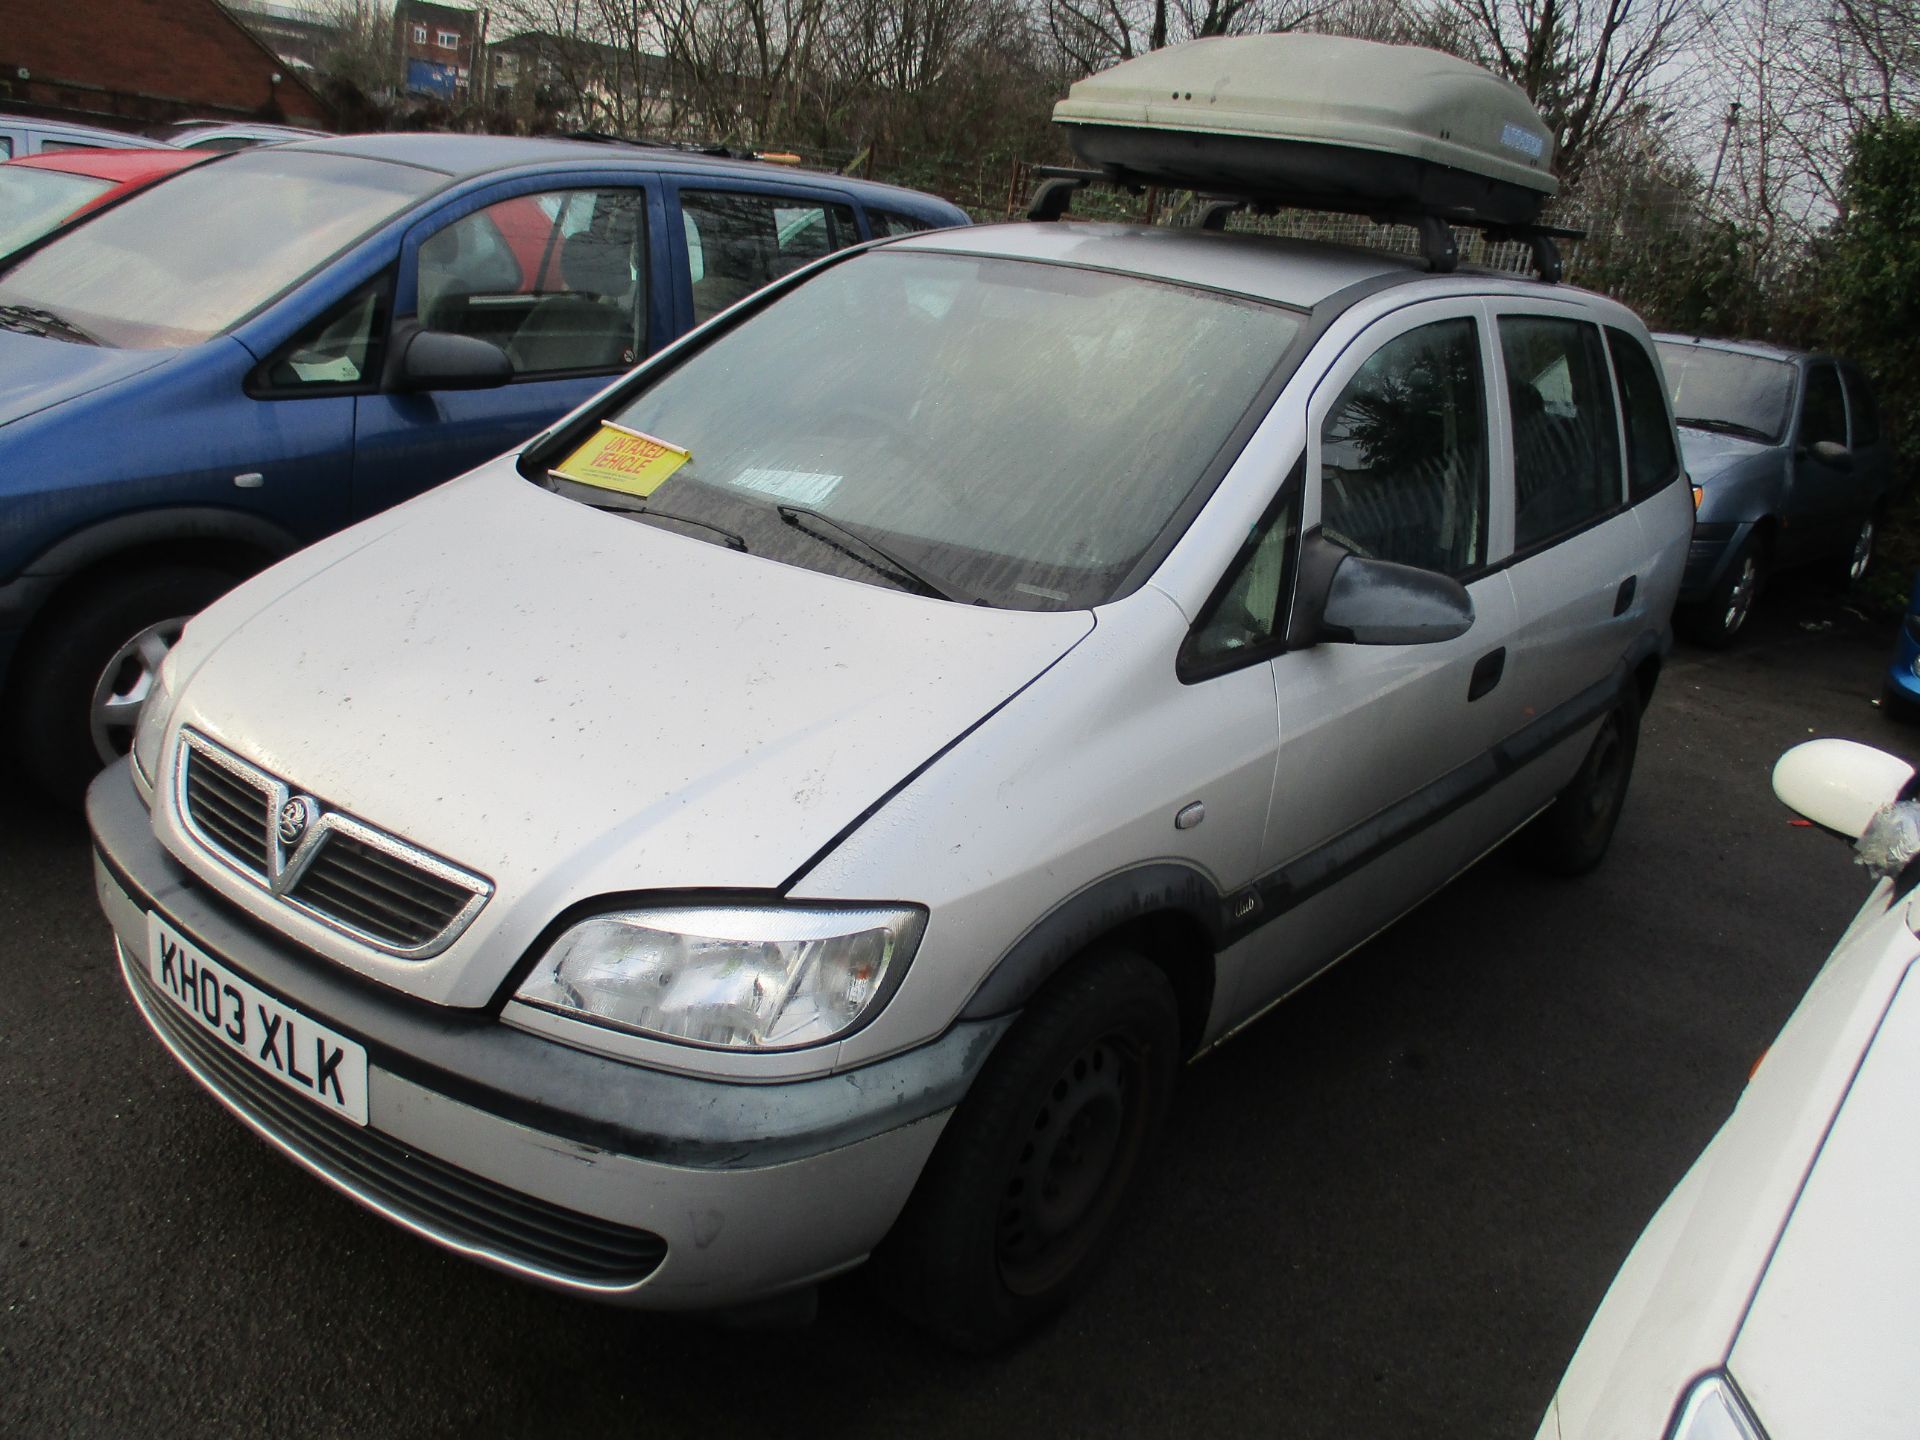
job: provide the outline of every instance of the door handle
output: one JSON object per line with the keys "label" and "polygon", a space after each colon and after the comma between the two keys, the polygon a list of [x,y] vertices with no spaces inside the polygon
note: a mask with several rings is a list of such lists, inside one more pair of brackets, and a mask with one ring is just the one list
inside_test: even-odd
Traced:
{"label": "door handle", "polygon": [[1632,603],[1637,587],[1637,575],[1632,575],[1622,581],[1617,591],[1612,614],[1617,617],[1624,614]]}
{"label": "door handle", "polygon": [[1499,647],[1481,658],[1476,664],[1471,676],[1468,695],[1469,703],[1477,700],[1493,690],[1498,684],[1503,675],[1506,656],[1506,647]]}

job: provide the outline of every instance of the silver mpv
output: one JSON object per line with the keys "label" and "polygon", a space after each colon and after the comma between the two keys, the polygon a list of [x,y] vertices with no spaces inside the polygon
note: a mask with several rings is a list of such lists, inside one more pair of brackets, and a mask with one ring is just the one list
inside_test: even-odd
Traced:
{"label": "silver mpv", "polygon": [[302,1166],[392,1221],[487,1264],[570,1291],[655,1308],[717,1308],[798,1292],[877,1253],[910,1310],[959,1344],[1001,1343],[1060,1306],[1093,1272],[1162,1123],[1181,1068],[1527,826],[1527,857],[1566,874],[1595,865],[1615,828],[1686,557],[1692,508],[1649,335],[1630,312],[1598,296],[1507,276],[1429,273],[1419,260],[1240,235],[1056,221],[929,233],[837,255],[720,317],[518,452],[330,539],[246,583],[194,621],[168,661],[130,757],[92,787],[99,887],[134,1000],[164,1045],[239,1119]]}

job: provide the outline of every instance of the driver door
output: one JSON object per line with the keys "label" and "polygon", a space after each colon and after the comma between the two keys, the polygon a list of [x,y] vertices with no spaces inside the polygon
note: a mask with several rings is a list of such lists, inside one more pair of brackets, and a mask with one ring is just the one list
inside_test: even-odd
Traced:
{"label": "driver door", "polygon": [[361,514],[372,513],[512,449],[632,367],[663,341],[665,326],[649,238],[659,230],[654,186],[630,176],[580,186],[491,191],[423,224],[403,245],[395,292],[395,339],[416,327],[467,336],[499,346],[514,364],[512,381],[489,389],[407,390],[389,385],[359,399],[355,417],[354,503]]}

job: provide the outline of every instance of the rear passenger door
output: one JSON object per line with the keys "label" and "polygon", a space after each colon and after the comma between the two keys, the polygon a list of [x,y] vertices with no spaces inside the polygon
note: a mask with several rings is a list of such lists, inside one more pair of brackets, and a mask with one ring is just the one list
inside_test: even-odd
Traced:
{"label": "rear passenger door", "polygon": [[672,234],[677,311],[682,329],[699,325],[751,293],[829,253],[860,242],[864,238],[853,206],[842,198],[802,190],[681,179],[675,193],[680,216]]}
{"label": "rear passenger door", "polygon": [[1495,397],[1503,411],[1500,435],[1514,494],[1513,548],[1508,569],[1520,622],[1515,638],[1510,703],[1527,720],[1547,720],[1589,689],[1612,679],[1635,634],[1648,628],[1649,556],[1642,527],[1630,508],[1623,453],[1622,427],[1604,329],[1577,307],[1538,302],[1524,306],[1494,305],[1500,380]]}

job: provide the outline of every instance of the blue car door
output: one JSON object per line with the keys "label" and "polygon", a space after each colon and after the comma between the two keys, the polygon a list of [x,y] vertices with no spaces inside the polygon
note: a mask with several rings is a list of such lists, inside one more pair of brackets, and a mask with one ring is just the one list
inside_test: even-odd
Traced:
{"label": "blue car door", "polygon": [[522,179],[469,195],[421,222],[405,237],[392,281],[395,340],[418,328],[471,337],[499,346],[513,364],[513,380],[488,389],[409,389],[388,386],[356,398],[353,491],[356,512],[371,514],[509,450],[637,364],[670,335],[670,301],[660,280],[657,236],[663,228],[658,185],[648,175],[613,172]]}

